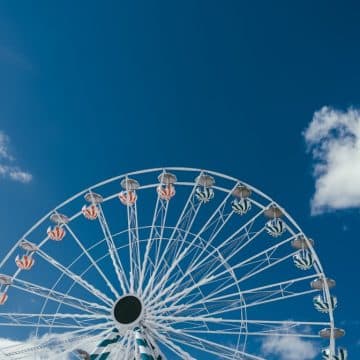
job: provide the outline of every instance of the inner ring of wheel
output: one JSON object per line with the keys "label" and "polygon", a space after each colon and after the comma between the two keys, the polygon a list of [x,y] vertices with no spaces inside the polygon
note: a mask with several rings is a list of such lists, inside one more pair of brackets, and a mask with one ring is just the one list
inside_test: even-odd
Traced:
{"label": "inner ring of wheel", "polygon": [[113,308],[113,316],[116,321],[121,325],[129,325],[135,323],[140,318],[142,313],[143,307],[142,303],[139,298],[133,295],[127,295],[117,300]]}

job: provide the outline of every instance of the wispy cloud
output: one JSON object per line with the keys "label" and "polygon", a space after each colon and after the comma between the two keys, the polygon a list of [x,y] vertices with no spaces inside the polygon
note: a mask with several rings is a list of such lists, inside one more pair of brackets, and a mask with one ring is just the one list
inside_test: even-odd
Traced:
{"label": "wispy cloud", "polygon": [[4,338],[0,338],[0,358],[2,358],[1,355],[7,358],[17,359],[32,358],[51,358],[55,355],[59,355],[58,360],[68,360],[69,358],[68,354],[62,354],[62,351],[55,351],[52,347],[46,348],[41,348],[40,344],[41,344],[46,340],[51,339],[47,336],[41,338],[31,338],[26,341],[17,341]]}
{"label": "wispy cloud", "polygon": [[313,343],[309,341],[303,340],[299,337],[294,336],[290,337],[284,336],[268,336],[263,341],[261,349],[264,356],[271,356],[275,357],[280,360],[311,360],[319,355],[319,351]]}
{"label": "wispy cloud", "polygon": [[16,164],[16,160],[10,151],[10,139],[8,135],[1,131],[0,132],[0,177],[5,178],[11,179],[11,180],[23,183],[29,183],[32,179],[32,174],[28,172],[23,170]]}
{"label": "wispy cloud", "polygon": [[[40,337],[33,336],[24,341],[18,341],[5,338],[0,338],[0,359],[6,358],[10,358],[14,360],[27,359],[46,359],[69,360],[74,358],[73,353],[76,349],[82,349],[90,353],[94,351],[98,342],[104,338],[100,335],[93,336],[94,334],[88,337],[83,334],[78,337],[73,333],[56,334],[46,334]],[[109,360],[115,360],[119,358],[116,356],[117,350],[109,358]]]}
{"label": "wispy cloud", "polygon": [[360,110],[350,108],[346,111],[342,111],[329,107],[324,107],[315,113],[309,126],[304,132],[305,139],[314,161],[315,193],[311,202],[311,206],[312,214],[319,214],[328,211],[340,209],[360,207]]}

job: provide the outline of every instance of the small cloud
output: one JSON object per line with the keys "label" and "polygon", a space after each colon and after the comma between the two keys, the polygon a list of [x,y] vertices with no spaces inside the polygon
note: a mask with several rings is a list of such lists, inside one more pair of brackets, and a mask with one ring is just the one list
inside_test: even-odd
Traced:
{"label": "small cloud", "polygon": [[9,145],[10,145],[10,138],[4,132],[0,131],[0,175],[1,177],[10,179],[17,182],[26,183],[30,182],[32,179],[32,175],[28,172],[23,170],[15,164],[15,159],[11,153]]}
{"label": "small cloud", "polygon": [[[102,334],[96,335],[92,334],[87,336],[79,333],[77,337],[70,333],[56,334],[45,334],[40,337],[32,336],[26,340],[22,341],[19,341],[0,337],[0,359],[8,358],[14,359],[46,359],[69,360],[75,358],[71,354],[75,349],[80,348],[92,354],[100,340],[104,340]],[[116,355],[117,352],[111,352],[113,353],[109,358],[109,360],[115,360],[119,358]]]}
{"label": "small cloud", "polygon": [[271,356],[275,357],[280,360],[311,360],[318,356],[319,352],[315,345],[311,342],[303,340],[300,337],[294,336],[289,337],[285,336],[267,336],[263,342],[261,348],[264,356]]}
{"label": "small cloud", "polygon": [[9,138],[4,132],[0,131],[0,157],[1,159],[12,160],[10,161],[14,160],[12,156],[9,153],[9,146],[10,140]]}
{"label": "small cloud", "polygon": [[27,183],[31,181],[32,180],[32,176],[30,173],[17,169],[11,169],[9,173],[10,178],[16,181],[22,182],[23,183]]}
{"label": "small cloud", "polygon": [[346,111],[342,111],[328,107],[324,107],[316,112],[315,111],[312,121],[304,133],[305,140],[312,155],[314,163],[315,193],[311,201],[311,206],[312,214],[314,215],[334,210],[360,207],[360,110],[350,108]]}
{"label": "small cloud", "polygon": [[18,341],[5,338],[0,338],[0,356],[2,359],[1,355],[7,358],[17,359],[32,358],[42,358],[40,359],[51,358],[55,355],[62,355],[61,357],[57,357],[57,359],[62,360],[69,360],[68,354],[62,354],[63,351],[56,351],[53,349],[44,347],[43,349],[40,344],[46,344],[51,338],[46,335],[41,338],[30,338],[25,341]]}

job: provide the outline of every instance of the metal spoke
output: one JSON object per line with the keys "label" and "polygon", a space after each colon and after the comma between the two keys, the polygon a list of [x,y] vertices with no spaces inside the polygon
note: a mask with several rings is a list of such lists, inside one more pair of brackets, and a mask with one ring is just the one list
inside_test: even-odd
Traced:
{"label": "metal spoke", "polygon": [[[74,328],[94,325],[98,325],[98,321],[107,321],[111,319],[111,317],[104,317],[104,315],[94,314],[66,314],[60,313],[52,314],[12,313],[0,313],[0,323],[4,326],[23,326],[34,326],[49,327],[51,323],[51,327],[74,327]],[[54,319],[59,323],[54,323]]]}
{"label": "metal spoke", "polygon": [[49,299],[54,301],[60,304],[64,304],[73,308],[82,310],[89,313],[109,313],[109,308],[96,303],[91,302],[75,297],[60,292],[55,290],[51,289],[23,280],[17,278],[13,280],[12,287],[13,287],[21,291],[23,291],[39,296],[45,299]]}
{"label": "metal spoke", "polygon": [[126,293],[129,288],[128,282],[126,277],[125,272],[120,259],[111,233],[104,214],[101,204],[98,205],[99,211],[98,219],[106,241],[113,266],[119,281],[123,293]]}
{"label": "metal spoke", "polygon": [[38,250],[37,254],[60,271],[60,272],[65,274],[75,282],[85,289],[91,294],[95,295],[100,299],[106,304],[110,306],[112,305],[112,300],[99,290],[85,280],[85,279],[74,273],[69,269],[41,250]]}
{"label": "metal spoke", "polygon": [[84,246],[79,239],[72,230],[68,224],[64,224],[65,227],[79,246],[90,262],[98,272],[109,288],[115,296],[117,299],[119,296],[119,294],[115,289],[112,284],[104,273],[100,268],[96,261],[93,258]]}

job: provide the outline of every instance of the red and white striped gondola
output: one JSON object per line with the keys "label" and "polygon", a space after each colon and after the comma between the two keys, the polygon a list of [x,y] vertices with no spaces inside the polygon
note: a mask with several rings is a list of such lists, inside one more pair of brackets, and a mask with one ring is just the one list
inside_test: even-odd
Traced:
{"label": "red and white striped gondola", "polygon": [[120,192],[118,196],[122,204],[127,206],[131,206],[136,202],[137,198],[135,191],[130,191],[130,190],[128,191],[124,191]]}
{"label": "red and white striped gondola", "polygon": [[167,184],[169,185],[160,185],[157,187],[157,191],[160,198],[164,200],[169,201],[175,194],[176,193],[175,188],[172,184]]}
{"label": "red and white striped gondola", "polygon": [[82,208],[82,213],[86,219],[91,220],[96,220],[98,216],[98,207],[94,204],[88,206],[84,205]]}
{"label": "red and white striped gondola", "polygon": [[99,210],[98,203],[99,205],[103,201],[103,197],[99,194],[98,194],[91,191],[87,193],[86,193],[84,197],[87,202],[91,204],[89,205],[84,205],[82,208],[82,213],[86,219],[90,220],[94,220],[98,218],[99,214]]}
{"label": "red and white striped gondola", "polygon": [[137,200],[137,196],[136,191],[139,187],[140,186],[137,180],[129,178],[126,178],[121,181],[121,186],[124,190],[120,192],[118,196],[120,200],[123,205],[130,206],[134,205]]}
{"label": "red and white striped gondola", "polygon": [[57,224],[53,227],[50,226],[47,230],[47,233],[50,239],[54,241],[59,241],[63,240],[63,239],[66,234],[66,232],[62,225],[66,224],[70,221],[66,215],[62,214],[56,212],[50,216],[50,220],[54,223]]}
{"label": "red and white striped gondola", "polygon": [[63,240],[63,239],[66,234],[66,232],[64,228],[59,225],[57,225],[53,227],[50,226],[47,230],[47,233],[50,239],[54,241],[59,241]]}
{"label": "red and white striped gondola", "polygon": [[35,263],[35,262],[34,258],[30,255],[23,255],[21,258],[18,254],[15,259],[15,262],[19,269],[24,270],[30,270],[33,266]]}
{"label": "red and white striped gondola", "polygon": [[165,173],[160,174],[158,177],[160,184],[157,188],[157,192],[160,198],[163,200],[169,201],[175,194],[176,193],[174,185],[173,185],[177,180],[176,176],[173,174],[165,172]]}
{"label": "red and white striped gondola", "polygon": [[0,293],[0,305],[1,305],[5,304],[6,300],[7,302],[8,296],[5,292],[1,292],[3,293]]}

